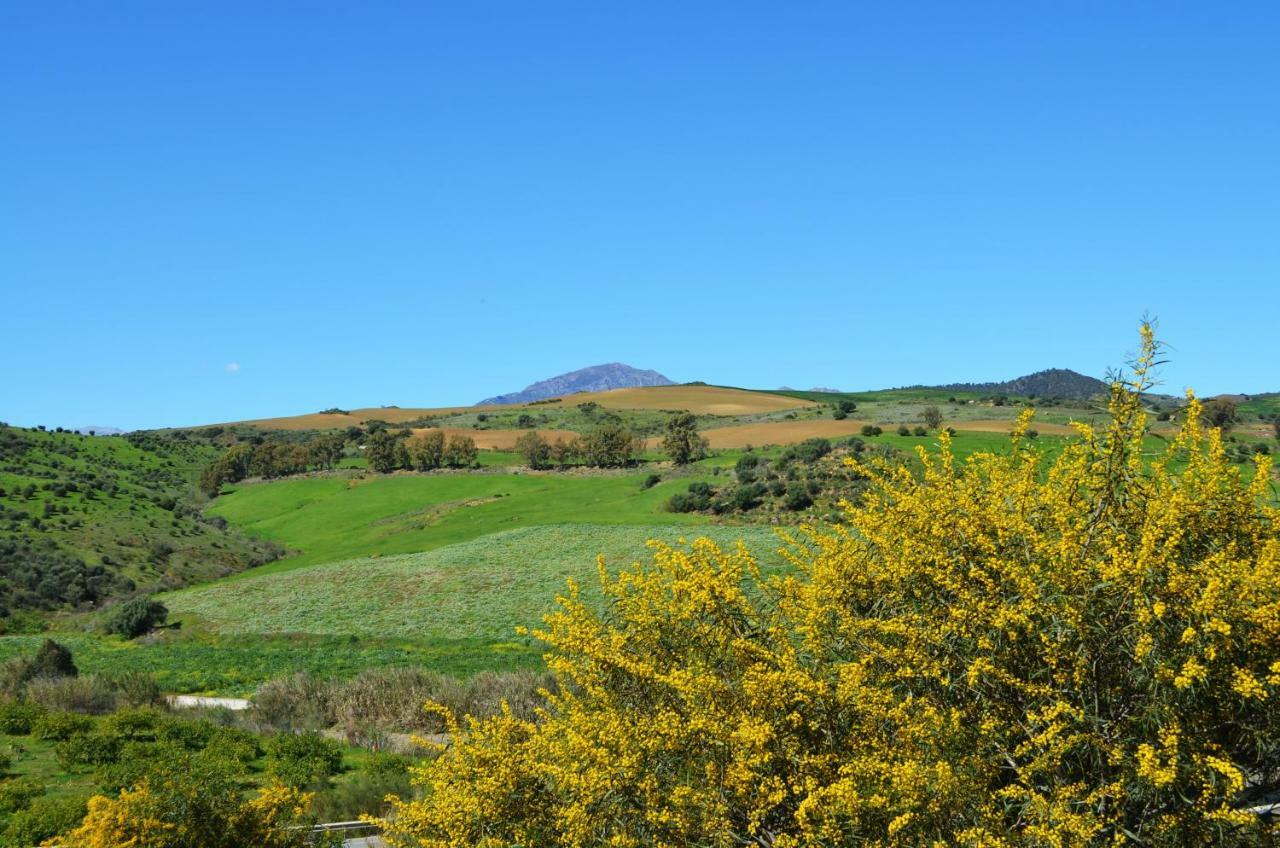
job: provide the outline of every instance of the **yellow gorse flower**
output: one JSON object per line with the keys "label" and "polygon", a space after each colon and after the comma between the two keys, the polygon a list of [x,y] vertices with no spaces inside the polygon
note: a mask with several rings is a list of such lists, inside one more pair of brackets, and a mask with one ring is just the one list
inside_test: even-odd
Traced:
{"label": "yellow gorse flower", "polygon": [[1227,461],[1218,431],[1201,429],[1196,397],[1190,395],[1184,428],[1161,446],[1148,437],[1142,398],[1159,351],[1149,326],[1131,377],[1114,382],[1106,426],[1077,426],[1078,436],[1053,457],[1028,436],[1030,411],[1018,420],[1008,451],[955,458],[944,433],[934,453],[922,453],[919,472],[873,460],[857,466],[875,485],[836,527],[807,527],[782,536],[793,572],[766,580],[744,548],[724,550],[703,539],[678,548],[654,545],[652,562],[602,577],[609,608],[598,614],[572,590],[539,633],[559,684],[538,722],[522,722],[506,714],[459,729],[450,747],[416,774],[422,798],[401,802],[386,824],[391,844],[407,846],[886,846],[913,845],[1026,846],[1254,844],[1266,826],[1245,811],[1256,781],[1277,780],[1280,712],[1270,708],[1280,680],[1280,516],[1270,502],[1270,466],[1260,460],[1250,481]]}

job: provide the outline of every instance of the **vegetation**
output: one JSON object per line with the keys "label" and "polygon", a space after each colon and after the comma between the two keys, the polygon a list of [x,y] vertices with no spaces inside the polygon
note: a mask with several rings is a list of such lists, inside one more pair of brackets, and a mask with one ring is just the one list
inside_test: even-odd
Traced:
{"label": "vegetation", "polygon": [[151,598],[139,597],[119,605],[112,610],[105,623],[105,628],[108,633],[115,633],[127,639],[132,639],[145,634],[166,621],[168,614],[167,608],[161,603]]}
{"label": "vegetation", "polygon": [[1280,717],[1270,702],[1280,695],[1280,513],[1266,502],[1268,460],[1249,483],[1222,455],[1220,432],[1201,430],[1198,401],[1163,456],[1145,462],[1142,399],[1157,349],[1147,328],[1134,378],[1111,388],[1111,422],[1103,431],[1087,427],[1052,460],[1026,437],[1031,412],[1024,413],[1006,455],[980,454],[957,466],[945,432],[921,477],[901,473],[893,463],[854,462],[873,484],[861,505],[847,508],[847,529],[796,534],[793,575],[768,580],[747,552],[700,541],[690,550],[658,547],[652,563],[604,580],[611,607],[603,617],[572,587],[538,636],[552,647],[547,662],[561,684],[540,723],[505,714],[452,727],[453,743],[416,774],[422,798],[403,801],[384,823],[395,839],[425,846],[723,844],[1268,845],[1274,830],[1246,808],[1280,787]]}
{"label": "vegetation", "polygon": [[[142,434],[96,437],[0,425],[0,617],[30,611],[88,608],[142,588],[171,587],[244,569],[277,557],[275,546],[249,539],[201,512],[201,500],[193,484],[202,467],[218,453],[212,446]],[[9,630],[20,620],[9,617]]]}
{"label": "vegetation", "polygon": [[684,412],[674,414],[668,419],[662,443],[663,451],[675,465],[686,465],[705,457],[708,449],[708,440],[698,434],[696,417],[691,413]]}

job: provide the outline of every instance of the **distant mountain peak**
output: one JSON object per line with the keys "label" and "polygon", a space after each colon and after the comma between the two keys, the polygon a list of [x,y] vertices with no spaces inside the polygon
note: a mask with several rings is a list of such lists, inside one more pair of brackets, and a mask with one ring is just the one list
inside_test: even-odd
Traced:
{"label": "distant mountain peak", "polygon": [[641,370],[625,364],[615,362],[591,366],[536,382],[517,392],[500,395],[482,400],[478,405],[517,404],[582,392],[593,392],[624,388],[673,385],[673,381],[654,370]]}
{"label": "distant mountain peak", "polygon": [[1108,391],[1108,384],[1096,378],[1081,374],[1070,369],[1052,368],[1000,382],[976,383],[960,383],[929,387],[944,390],[973,391],[986,393],[1042,397],[1057,397],[1076,400],[1088,400]]}

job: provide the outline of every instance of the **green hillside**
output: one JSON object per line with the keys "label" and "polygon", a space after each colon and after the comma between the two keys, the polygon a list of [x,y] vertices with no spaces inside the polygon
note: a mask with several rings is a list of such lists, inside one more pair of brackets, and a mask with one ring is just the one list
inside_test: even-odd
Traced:
{"label": "green hillside", "polygon": [[92,603],[139,588],[175,587],[230,573],[272,559],[278,553],[273,546],[228,529],[224,520],[204,515],[192,481],[217,452],[213,447],[144,435],[92,437],[77,434],[0,426],[0,601],[7,609],[52,608]]}
{"label": "green hillside", "polygon": [[172,614],[217,634],[267,634],[351,635],[362,638],[392,638],[437,642],[460,638],[510,641],[517,625],[537,626],[568,578],[577,580],[587,597],[598,597],[597,555],[615,568],[649,556],[645,543],[652,538],[676,544],[681,538],[710,537],[727,546],[743,539],[768,570],[782,567],[778,539],[770,529],[759,527],[644,527],[583,524],[532,527],[498,532],[474,540],[421,553],[390,557],[357,559],[314,566],[286,573],[256,574],[161,596]]}
{"label": "green hillside", "polygon": [[643,488],[644,473],[516,474],[465,473],[325,476],[298,478],[242,486],[219,498],[208,511],[251,535],[283,545],[294,555],[257,571],[272,572],[373,554],[395,554],[428,550],[514,528],[563,523],[654,525],[697,523],[701,518],[668,514],[663,507],[672,494],[700,476],[689,476]]}

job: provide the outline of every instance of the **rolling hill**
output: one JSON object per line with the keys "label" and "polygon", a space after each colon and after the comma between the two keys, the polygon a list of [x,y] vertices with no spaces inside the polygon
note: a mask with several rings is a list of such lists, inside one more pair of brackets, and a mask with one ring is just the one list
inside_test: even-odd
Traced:
{"label": "rolling hill", "polygon": [[959,383],[925,387],[941,391],[959,391],[980,392],[986,394],[1055,398],[1085,401],[1107,392],[1108,386],[1104,381],[1067,369],[1051,368],[1001,382],[971,383]]}

